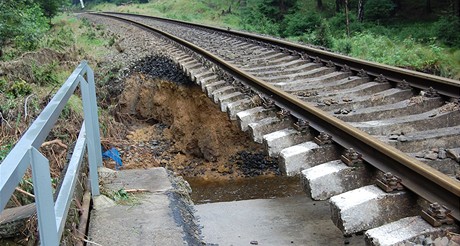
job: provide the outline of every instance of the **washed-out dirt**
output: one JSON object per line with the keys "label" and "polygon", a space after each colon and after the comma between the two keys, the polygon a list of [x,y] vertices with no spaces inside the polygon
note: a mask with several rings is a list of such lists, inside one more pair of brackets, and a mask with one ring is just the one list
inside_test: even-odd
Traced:
{"label": "washed-out dirt", "polygon": [[[143,168],[163,166],[183,176],[195,176],[207,178],[219,178],[226,177],[230,178],[246,176],[274,175],[279,173],[276,162],[265,156],[261,145],[254,143],[246,133],[240,131],[235,122],[230,121],[225,113],[221,112],[218,107],[203,93],[199,87],[191,83],[179,83],[153,78],[147,74],[136,72],[128,76],[124,82],[124,89],[119,98],[119,102],[115,115],[130,129],[125,140],[118,143],[108,143],[107,147],[113,145],[120,149],[125,169]],[[108,165],[114,166],[114,162],[106,161]]]}

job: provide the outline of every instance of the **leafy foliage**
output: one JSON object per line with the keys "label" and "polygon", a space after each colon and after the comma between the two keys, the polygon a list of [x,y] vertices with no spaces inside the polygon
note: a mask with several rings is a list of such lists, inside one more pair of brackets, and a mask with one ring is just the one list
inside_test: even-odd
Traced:
{"label": "leafy foliage", "polygon": [[332,39],[329,28],[328,24],[326,22],[322,22],[317,31],[316,32],[316,39],[314,40],[314,44],[325,47],[331,47],[332,45]]}
{"label": "leafy foliage", "polygon": [[251,31],[259,32],[268,34],[273,35],[279,35],[279,25],[259,11],[258,12],[256,8],[250,7],[246,7],[243,11],[241,22],[241,26],[242,25],[244,29]]}
{"label": "leafy foliage", "polygon": [[[427,49],[422,45],[418,44],[413,38],[409,38],[405,39],[401,42],[395,41],[387,37],[373,34],[368,32],[364,32],[353,37],[349,40],[351,48],[348,53],[353,56],[362,58],[368,60],[401,67],[412,68],[421,71],[430,72],[441,75],[445,75],[450,72],[446,70],[440,65],[450,62],[443,57],[444,49],[436,44],[429,45]],[[346,38],[340,40],[340,42],[336,41],[334,49],[348,49]],[[342,47],[337,47],[338,44]]]}
{"label": "leafy foliage", "polygon": [[41,66],[38,66],[34,64],[32,67],[32,71],[35,83],[36,83],[41,86],[48,85],[55,85],[59,82],[57,76],[55,72],[57,67],[57,63],[52,63]]}
{"label": "leafy foliage", "polygon": [[22,96],[30,94],[32,92],[32,88],[26,81],[22,80],[17,80],[19,81],[16,81],[12,84],[7,93],[8,94],[16,98],[20,96]]}
{"label": "leafy foliage", "polygon": [[0,147],[0,163],[4,160],[10,151],[13,147],[14,146],[13,143],[9,142],[1,146]]}
{"label": "leafy foliage", "polygon": [[58,13],[59,8],[63,5],[69,1],[65,0],[33,0],[40,6],[43,11],[43,14],[47,17],[51,19],[53,17]]}
{"label": "leafy foliage", "polygon": [[60,51],[64,51],[69,45],[70,44],[74,43],[74,32],[69,28],[63,27],[55,30],[51,30],[52,34],[53,35],[48,35],[44,38],[43,42],[44,46]]}
{"label": "leafy foliage", "polygon": [[[337,13],[337,14],[327,20],[328,23],[331,31],[331,33],[338,35],[346,34],[346,17],[344,13]],[[365,26],[365,24],[359,22],[356,15],[351,14],[350,16],[349,14],[350,30],[351,34],[354,34],[359,33],[363,31],[367,28],[371,28],[369,26]]]}
{"label": "leafy foliage", "polygon": [[15,1],[11,0],[5,0],[0,2],[0,18],[2,21],[0,24],[0,46],[2,46],[8,42],[13,42],[13,44],[17,49],[26,51],[36,49],[40,39],[49,28],[47,21],[40,7],[35,3],[24,0]]}
{"label": "leafy foliage", "polygon": [[286,16],[283,23],[285,27],[283,32],[284,36],[299,36],[305,33],[310,33],[315,30],[321,25],[322,19],[319,14],[313,13],[308,14],[300,12],[295,12],[287,15]]}
{"label": "leafy foliage", "polygon": [[367,0],[365,4],[364,3],[365,14],[365,18],[369,20],[380,20],[385,19],[391,17],[394,13],[394,12],[396,5],[390,0]]}
{"label": "leafy foliage", "polygon": [[455,16],[443,16],[440,20],[436,22],[436,33],[439,38],[440,39],[445,43],[449,45],[460,47],[460,18]]}
{"label": "leafy foliage", "polygon": [[6,79],[2,78],[0,78],[0,93],[6,92],[5,91],[7,88],[7,83]]}
{"label": "leafy foliage", "polygon": [[285,18],[284,17],[288,12],[288,10],[295,6],[296,0],[262,0],[257,4],[257,9],[265,16],[274,21],[281,21]]}

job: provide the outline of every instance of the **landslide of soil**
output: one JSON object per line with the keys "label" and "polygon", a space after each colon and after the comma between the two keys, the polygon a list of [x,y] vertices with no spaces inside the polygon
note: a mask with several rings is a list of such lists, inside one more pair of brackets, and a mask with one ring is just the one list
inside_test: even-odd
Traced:
{"label": "landslide of soil", "polygon": [[[124,89],[119,98],[119,107],[115,115],[130,129],[126,139],[116,145],[121,149],[122,157],[126,169],[162,166],[170,169],[183,176],[200,176],[206,178],[214,178],[263,175],[261,174],[275,174],[277,170],[276,163],[264,156],[262,146],[253,142],[247,134],[240,131],[235,123],[229,120],[226,113],[221,112],[218,107],[206,95],[202,93],[200,87],[192,84],[181,84],[164,80],[154,79],[147,75],[140,73],[132,73],[124,82]],[[258,169],[258,172],[251,172],[251,169]],[[113,166],[113,162],[106,162]]]}

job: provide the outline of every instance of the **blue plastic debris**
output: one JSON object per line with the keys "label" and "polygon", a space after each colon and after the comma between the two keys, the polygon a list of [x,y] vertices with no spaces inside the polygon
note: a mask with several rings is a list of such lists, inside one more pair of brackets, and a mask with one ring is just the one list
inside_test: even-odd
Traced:
{"label": "blue plastic debris", "polygon": [[116,165],[116,170],[119,170],[120,167],[122,167],[122,161],[119,153],[118,150],[112,147],[112,148],[106,151],[102,154],[103,158],[109,158],[115,161]]}

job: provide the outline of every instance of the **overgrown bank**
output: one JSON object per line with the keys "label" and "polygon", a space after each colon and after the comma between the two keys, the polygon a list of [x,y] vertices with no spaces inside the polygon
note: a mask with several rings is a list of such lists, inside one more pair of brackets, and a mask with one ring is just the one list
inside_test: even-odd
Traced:
{"label": "overgrown bank", "polygon": [[[118,64],[103,65],[104,55],[119,53],[110,43],[110,39],[117,39],[100,27],[79,19],[72,15],[64,14],[52,19],[50,29],[42,36],[38,38],[36,47],[32,50],[23,50],[13,42],[8,43],[3,49],[9,52],[0,63],[0,166],[2,161],[66,79],[82,60],[88,60],[91,66],[97,70],[96,74],[99,93],[108,79],[109,73]],[[67,162],[67,154],[72,148],[72,143],[76,140],[82,121],[82,103],[77,89],[76,95],[72,96],[62,112],[56,124],[39,150],[49,159],[52,179],[53,188],[57,188],[61,178],[61,173]],[[7,208],[23,206],[34,202],[34,193],[30,170],[28,170],[8,203]],[[13,235],[19,237],[14,241],[22,245],[33,244],[38,238],[35,216],[27,222],[21,225]],[[103,137],[110,138],[123,132],[107,111],[107,104],[100,102],[101,110],[100,124],[104,130]],[[72,224],[79,215],[79,209],[73,204],[70,211],[71,219],[64,232],[62,245],[74,245],[80,238],[72,229]],[[0,233],[0,244],[12,242],[1,241],[6,234]]]}

